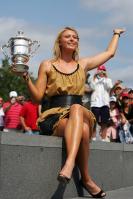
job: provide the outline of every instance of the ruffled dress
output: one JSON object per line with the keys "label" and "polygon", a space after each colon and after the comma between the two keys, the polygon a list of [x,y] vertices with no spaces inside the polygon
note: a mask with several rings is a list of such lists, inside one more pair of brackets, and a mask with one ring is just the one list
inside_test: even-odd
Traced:
{"label": "ruffled dress", "polygon": [[[53,65],[51,67],[47,82],[47,85],[45,94],[48,98],[53,96],[60,95],[84,95],[85,79],[86,78],[84,70],[78,63],[77,66],[76,70],[71,73],[64,73],[60,71]],[[60,114],[60,116],[58,120],[54,125],[52,131],[53,129],[53,135],[55,134],[58,123],[61,119],[66,117],[69,115],[70,107],[66,106],[68,107],[59,107],[51,108],[43,112],[38,119],[38,123],[43,121],[50,116],[57,114]],[[91,130],[93,129],[95,118],[92,112],[87,109],[90,115],[90,117],[89,121]]]}

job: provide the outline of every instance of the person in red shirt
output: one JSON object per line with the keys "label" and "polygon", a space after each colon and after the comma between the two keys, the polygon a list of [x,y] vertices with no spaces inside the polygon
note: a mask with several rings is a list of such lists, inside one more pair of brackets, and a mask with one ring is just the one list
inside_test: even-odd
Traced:
{"label": "person in red shirt", "polygon": [[3,131],[4,125],[4,117],[3,104],[4,102],[2,97],[0,97],[0,131]]}
{"label": "person in red shirt", "polygon": [[17,102],[21,104],[22,105],[24,105],[25,101],[25,96],[21,95],[20,94],[17,98]]}
{"label": "person in red shirt", "polygon": [[20,113],[20,120],[25,133],[31,135],[39,135],[39,130],[36,123],[37,121],[39,111],[38,104],[35,104],[32,100],[28,100],[30,101],[25,102]]}
{"label": "person in red shirt", "polygon": [[4,124],[4,130],[2,131],[6,132],[15,131],[13,130],[17,131],[20,131],[21,127],[21,125],[19,116],[20,110],[21,112],[22,105],[20,105],[17,101],[17,92],[15,91],[11,91],[9,94],[9,101],[4,103],[3,105],[3,109],[5,113]]}

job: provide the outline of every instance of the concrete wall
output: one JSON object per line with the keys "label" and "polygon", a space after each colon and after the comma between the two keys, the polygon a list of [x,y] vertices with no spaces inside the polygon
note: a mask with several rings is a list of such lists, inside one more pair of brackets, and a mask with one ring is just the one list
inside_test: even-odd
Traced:
{"label": "concrete wall", "polygon": [[[45,136],[30,136],[13,132],[15,133],[0,133],[0,199],[58,199],[77,196],[83,194],[83,191],[79,185],[78,187],[78,179],[80,178],[77,167],[75,168],[72,180],[67,186],[63,184],[58,183],[57,178],[58,173],[64,160],[65,154],[64,144],[61,138]],[[90,157],[89,168],[91,175],[96,182],[105,190],[110,190],[128,186],[133,186],[133,174],[132,170],[133,166],[133,145],[128,145],[113,143],[107,143],[95,142],[91,144],[91,150]]]}

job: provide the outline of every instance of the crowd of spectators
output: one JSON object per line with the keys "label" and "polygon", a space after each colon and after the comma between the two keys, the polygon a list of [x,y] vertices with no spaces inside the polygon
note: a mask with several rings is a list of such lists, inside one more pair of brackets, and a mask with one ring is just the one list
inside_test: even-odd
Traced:
{"label": "crowd of spectators", "polygon": [[113,86],[112,81],[109,77],[108,79],[107,71],[106,67],[103,65],[104,66],[99,66],[95,74],[92,77],[89,73],[86,80],[85,91],[86,89],[86,101],[84,98],[84,104],[92,111],[96,118],[96,122],[95,133],[93,139],[94,141],[99,140],[107,142],[133,143],[133,90],[132,88],[128,88],[124,86],[122,81],[121,80],[117,80],[114,84]]}
{"label": "crowd of spectators", "polygon": [[9,94],[9,100],[6,102],[4,102],[2,97],[0,97],[0,130],[5,132],[9,132],[9,133],[14,131],[16,132],[23,133],[31,135],[35,135],[33,134],[39,135],[39,130],[36,123],[37,119],[39,115],[39,105],[34,103],[31,99],[24,99],[26,98],[22,95],[18,96],[17,92],[15,91],[11,91]]}
{"label": "crowd of spectators", "polygon": [[[83,97],[83,102],[84,106],[91,110],[95,116],[96,120],[96,124],[94,130],[94,134],[92,140],[95,141],[100,140],[106,142],[133,143],[133,88],[127,88],[124,86],[122,81],[118,80],[113,85],[112,81],[108,76],[106,67],[103,65],[97,68],[96,72],[93,76],[88,73],[86,79],[85,90],[85,94]],[[22,95],[18,95],[16,91],[11,91],[9,94],[9,99],[6,103],[0,95],[0,131],[8,132],[15,131],[23,133],[30,135],[35,135],[33,134],[39,135],[40,133],[39,129],[37,126],[37,119],[41,113],[41,109],[46,109],[40,105],[35,104],[31,99],[27,99]]]}

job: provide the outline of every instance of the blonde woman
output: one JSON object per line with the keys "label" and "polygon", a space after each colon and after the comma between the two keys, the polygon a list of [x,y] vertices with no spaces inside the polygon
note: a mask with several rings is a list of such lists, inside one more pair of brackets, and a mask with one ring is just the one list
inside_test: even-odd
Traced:
{"label": "blonde woman", "polygon": [[[88,171],[89,142],[92,136],[95,119],[94,115],[92,113],[82,106],[82,96],[84,92],[85,79],[87,71],[91,70],[104,63],[114,56],[117,48],[118,41],[120,36],[124,31],[123,29],[115,29],[110,43],[107,50],[93,57],[79,58],[78,51],[79,42],[79,38],[78,34],[76,30],[70,27],[66,27],[59,33],[55,42],[54,47],[54,58],[47,60],[41,62],[38,73],[38,78],[35,84],[33,84],[28,73],[22,74],[25,80],[31,94],[34,99],[39,102],[44,98],[49,100],[43,100],[46,102],[44,108],[44,112],[39,116],[38,123],[43,135],[52,135],[62,137],[64,137],[66,145],[67,152],[67,156],[66,161],[60,172],[59,171],[58,180],[61,181],[68,182],[71,178],[73,170],[75,164],[77,164],[81,174],[81,183],[84,188],[95,198],[101,197],[99,198],[105,197],[105,193],[91,178]],[[15,73],[15,66],[13,70]]]}

